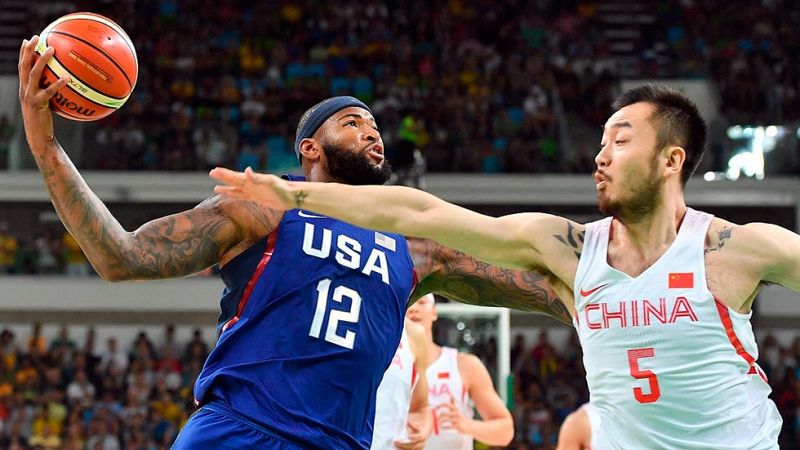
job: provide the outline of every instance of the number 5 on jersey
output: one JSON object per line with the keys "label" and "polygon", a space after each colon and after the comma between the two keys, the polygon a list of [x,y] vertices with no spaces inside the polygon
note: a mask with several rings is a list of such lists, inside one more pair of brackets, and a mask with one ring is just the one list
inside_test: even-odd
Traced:
{"label": "number 5 on jersey", "polygon": [[[349,311],[331,310],[328,316],[328,323],[325,334],[324,340],[339,346],[352,350],[354,345],[356,331],[348,330],[342,335],[337,334],[338,322],[353,323],[358,323],[361,304],[361,298],[358,292],[345,286],[338,286],[334,289],[332,299],[340,304],[346,296],[351,300]],[[327,307],[331,283],[331,279],[322,279],[317,286],[317,299],[315,313],[308,336],[319,339]]]}
{"label": "number 5 on jersey", "polygon": [[649,381],[650,393],[645,393],[641,387],[634,387],[633,391],[635,399],[643,404],[656,402],[660,397],[660,388],[656,374],[650,370],[639,370],[639,359],[644,358],[649,358],[654,357],[654,348],[642,348],[640,349],[632,349],[627,351],[630,373],[633,378],[638,379],[646,379]]}

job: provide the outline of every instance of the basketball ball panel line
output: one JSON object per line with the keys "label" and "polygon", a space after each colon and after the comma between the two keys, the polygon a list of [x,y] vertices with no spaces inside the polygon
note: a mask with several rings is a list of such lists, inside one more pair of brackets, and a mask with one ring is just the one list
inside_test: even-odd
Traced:
{"label": "basketball ball panel line", "polygon": [[132,85],[135,85],[136,79],[138,75],[138,67],[136,58],[125,40],[115,28],[112,28],[105,24],[91,19],[76,19],[59,24],[53,31],[64,33],[83,38],[99,49],[108,54],[122,69],[128,75]]}
{"label": "basketball ball panel line", "polygon": [[[48,34],[53,35],[59,35],[74,39],[88,46],[102,54],[110,62],[114,65],[125,79],[128,85],[128,90],[132,90],[133,85],[126,72],[115,59],[104,50],[91,42],[73,34],[57,30],[53,30]],[[98,91],[110,97],[118,98],[114,96],[98,90]]]}
{"label": "basketball ball panel line", "polygon": [[[65,15],[48,25],[41,34],[43,35],[62,23],[78,19],[93,21],[104,25],[115,31],[122,39],[129,49],[134,58],[134,63],[132,68],[133,74],[135,74],[134,80],[138,78],[138,57],[133,43],[125,31],[117,24],[103,16],[92,13],[79,12]],[[135,80],[133,84],[135,87]]]}
{"label": "basketball ball panel line", "polygon": [[[74,120],[83,121],[94,121],[106,117],[118,109],[101,105],[99,105],[84,97],[68,85],[66,90],[70,91],[81,100],[85,100],[91,104],[93,108],[96,108],[95,113],[88,116],[84,114],[73,114],[70,110],[59,103],[58,95],[63,95],[64,87],[50,100],[58,106],[52,108],[55,113],[62,117]],[[58,75],[45,65],[44,72],[45,76],[52,82],[58,79]]]}
{"label": "basketball ball panel line", "polygon": [[[86,85],[60,63],[55,57],[48,59],[47,65],[53,72],[61,78],[66,77],[70,78],[68,85],[79,94],[88,100],[101,106],[117,109],[126,102],[130,95],[118,99],[106,96],[98,92]],[[39,40],[40,43],[37,47],[37,52],[41,55],[46,47],[46,38]],[[42,47],[41,51],[39,48],[40,44]]]}
{"label": "basketball ball panel line", "polygon": [[61,23],[68,20],[83,19],[98,22],[111,28],[118,33],[130,50],[136,61],[137,68],[138,66],[138,57],[135,50],[135,47],[132,41],[125,31],[117,24],[104,16],[92,13],[79,12],[77,13],[68,14],[55,22]]}
{"label": "basketball ball panel line", "polygon": [[130,96],[138,78],[138,60],[133,43],[130,38],[120,26],[104,16],[92,13],[72,13],[61,17],[49,24],[42,32],[35,51],[41,57],[49,45],[57,51],[45,64],[42,82],[48,86],[60,78],[69,78],[69,82],[50,99],[50,108],[59,116],[78,121],[91,121],[105,118],[122,106]]}

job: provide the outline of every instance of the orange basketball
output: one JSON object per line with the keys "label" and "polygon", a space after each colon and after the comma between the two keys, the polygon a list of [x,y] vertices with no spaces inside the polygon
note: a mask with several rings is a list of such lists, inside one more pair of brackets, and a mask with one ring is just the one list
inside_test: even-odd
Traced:
{"label": "orange basketball", "polygon": [[108,18],[97,14],[81,12],[65,15],[47,26],[40,36],[36,51],[41,56],[48,46],[54,48],[54,54],[45,67],[42,81],[43,85],[49,85],[61,77],[68,77],[72,80],[57,92],[50,100],[50,108],[60,116],[76,121],[93,121],[107,116],[121,107],[128,99],[137,81],[138,67],[136,52],[133,43],[121,27]]}

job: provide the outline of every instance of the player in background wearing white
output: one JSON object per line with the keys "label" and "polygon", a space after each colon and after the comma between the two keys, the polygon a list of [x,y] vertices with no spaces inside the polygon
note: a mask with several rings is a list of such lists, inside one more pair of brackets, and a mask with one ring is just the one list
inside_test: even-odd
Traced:
{"label": "player in background wearing white", "polygon": [[497,218],[478,214],[414,189],[395,186],[349,186],[325,183],[290,183],[273,176],[214,169],[212,177],[229,185],[215,188],[218,192],[282,209],[301,207],[364,227],[432,239],[481,259],[504,267],[540,271],[569,308],[582,345],[591,402],[602,418],[594,449],[777,449],[782,420],[775,405],[768,397],[771,390],[757,362],[758,352],[750,321],[753,301],[764,283],[775,283],[800,292],[800,235],[771,223],[736,224],[687,207],[683,188],[700,161],[705,147],[706,126],[694,103],[679,91],[651,83],[626,91],[614,102],[615,113],[606,121],[597,157],[595,177],[599,208],[608,218],[582,225],[565,218],[543,213],[515,214]]}
{"label": "player in background wearing white", "polygon": [[[433,294],[429,294],[422,297],[407,310],[407,318],[414,322],[421,324],[424,329],[428,347],[431,351],[431,357],[427,372],[430,406],[433,411],[433,432],[425,445],[426,450],[473,450],[473,439],[493,446],[504,446],[510,443],[514,435],[513,418],[494,389],[490,375],[481,361],[475,356],[450,347],[439,346],[433,342],[432,329],[433,322],[438,318]],[[472,404],[473,403],[483,420],[474,419]]]}
{"label": "player in background wearing white", "polygon": [[400,344],[390,365],[387,369],[377,391],[375,417],[371,450],[391,450],[397,448],[405,450],[417,450],[422,449],[433,428],[432,414],[428,402],[428,384],[425,375],[429,359],[429,351],[424,328],[406,318]]}
{"label": "player in background wearing white", "polygon": [[600,418],[596,410],[587,402],[567,416],[560,428],[556,450],[592,450],[592,433],[596,433],[599,429],[600,422]]}

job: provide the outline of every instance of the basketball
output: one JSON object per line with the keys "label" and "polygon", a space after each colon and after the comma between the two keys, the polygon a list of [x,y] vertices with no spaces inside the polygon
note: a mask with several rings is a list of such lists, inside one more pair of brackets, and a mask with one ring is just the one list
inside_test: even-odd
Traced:
{"label": "basketball", "polygon": [[41,56],[48,46],[54,48],[54,53],[44,70],[42,82],[46,87],[62,77],[69,77],[71,81],[57,92],[50,100],[50,108],[57,114],[68,119],[79,121],[91,121],[103,118],[120,108],[128,99],[136,83],[138,74],[138,63],[134,45],[123,29],[113,21],[98,14],[80,12],[66,15],[54,21],[42,31],[36,51]]}

